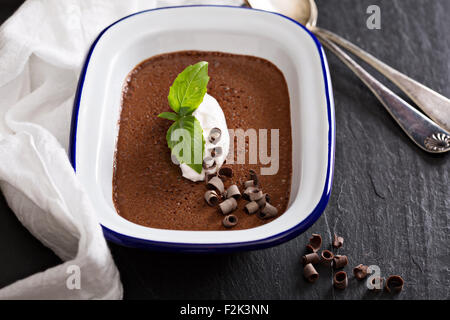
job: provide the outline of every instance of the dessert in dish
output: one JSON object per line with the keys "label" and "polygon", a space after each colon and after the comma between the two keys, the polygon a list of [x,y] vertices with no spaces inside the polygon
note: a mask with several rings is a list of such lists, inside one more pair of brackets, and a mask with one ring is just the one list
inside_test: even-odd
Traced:
{"label": "dessert in dish", "polygon": [[[290,196],[292,164],[292,147],[289,96],[286,82],[280,70],[268,61],[257,57],[216,52],[184,51],[159,55],[144,61],[131,71],[124,86],[113,177],[113,199],[117,212],[127,220],[147,227],[178,230],[232,230],[253,228],[271,221],[286,210]],[[276,160],[275,170],[269,174],[264,174],[264,169],[272,166],[266,159]],[[236,132],[248,133],[242,144]],[[192,140],[183,136],[183,130],[193,134]],[[266,142],[269,150],[261,153],[261,146]],[[275,155],[272,146],[274,140],[278,141]],[[181,134],[175,135],[176,129],[182,129]],[[252,132],[256,134],[256,147],[253,139]],[[186,85],[190,88],[190,94],[186,94]],[[174,141],[191,143],[171,143],[170,137]]]}

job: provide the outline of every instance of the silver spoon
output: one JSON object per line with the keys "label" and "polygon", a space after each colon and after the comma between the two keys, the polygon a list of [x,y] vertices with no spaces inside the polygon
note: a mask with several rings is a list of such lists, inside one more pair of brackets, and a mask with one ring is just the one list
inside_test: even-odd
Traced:
{"label": "silver spoon", "polygon": [[281,13],[298,21],[314,32],[331,51],[337,56],[367,85],[405,132],[419,147],[428,152],[439,153],[450,151],[450,134],[434,122],[425,116],[378,81],[366,71],[330,40],[342,42],[344,46],[357,55],[361,54],[366,62],[372,61],[373,65],[402,89],[426,112],[428,110],[436,118],[441,119],[440,123],[444,124],[450,120],[450,101],[444,97],[391,68],[349,42],[330,32],[316,27],[318,11],[314,0],[247,0],[248,5],[254,8]]}

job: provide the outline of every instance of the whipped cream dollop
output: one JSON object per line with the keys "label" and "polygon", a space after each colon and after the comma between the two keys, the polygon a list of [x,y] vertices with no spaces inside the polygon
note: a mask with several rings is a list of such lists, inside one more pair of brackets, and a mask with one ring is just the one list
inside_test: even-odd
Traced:
{"label": "whipped cream dollop", "polygon": [[[206,93],[202,102],[197,109],[192,113],[199,122],[203,130],[203,135],[205,142],[205,150],[204,159],[207,157],[212,157],[215,161],[217,165],[217,170],[222,166],[228,154],[230,145],[230,140],[227,126],[225,116],[222,109],[216,99],[210,95]],[[205,180],[205,170],[204,168],[200,174],[186,164],[182,163],[180,167],[182,171],[182,176],[194,182]],[[212,129],[219,128],[221,131],[221,138],[214,144],[209,141],[209,135]],[[222,153],[213,157],[211,156],[211,150],[218,147],[222,147]]]}

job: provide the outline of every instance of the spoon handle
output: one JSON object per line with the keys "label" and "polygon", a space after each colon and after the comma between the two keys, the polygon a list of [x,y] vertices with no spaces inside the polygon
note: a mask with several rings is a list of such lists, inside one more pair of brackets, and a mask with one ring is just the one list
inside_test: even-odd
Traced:
{"label": "spoon handle", "polygon": [[450,134],[414,108],[377,80],[366,71],[348,55],[341,49],[327,38],[318,34],[324,45],[329,49],[349,67],[367,86],[375,95],[408,136],[421,148],[427,152],[436,153],[442,153],[450,151]]}
{"label": "spoon handle", "polygon": [[339,36],[327,30],[315,27],[314,31],[322,37],[326,37],[326,38],[348,50],[376,69],[400,88],[414,101],[417,106],[439,125],[449,131],[450,131],[450,99],[445,97],[405,75],[396,70],[350,42]]}

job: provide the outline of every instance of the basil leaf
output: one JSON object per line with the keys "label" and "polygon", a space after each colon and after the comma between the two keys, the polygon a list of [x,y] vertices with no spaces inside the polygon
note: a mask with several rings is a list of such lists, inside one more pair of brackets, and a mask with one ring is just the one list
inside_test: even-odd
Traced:
{"label": "basil leaf", "polygon": [[179,116],[175,113],[171,112],[163,112],[158,115],[159,118],[162,118],[174,121],[178,120]]}
{"label": "basil leaf", "polygon": [[170,106],[175,113],[171,112],[164,112],[158,115],[158,117],[174,121],[166,135],[166,139],[169,147],[179,163],[185,163],[197,172],[201,174],[205,145],[205,141],[203,137],[203,130],[199,122],[192,114],[202,102],[207,90],[207,85],[209,81],[208,70],[208,63],[203,61],[187,67],[184,71],[179,74],[170,88],[168,99]]}
{"label": "basil leaf", "polygon": [[184,163],[193,169],[198,173],[202,173],[202,166],[205,143],[203,136],[203,130],[198,120],[193,115],[182,117],[172,124],[167,133],[166,138],[168,145],[172,152],[180,163]]}
{"label": "basil leaf", "polygon": [[168,99],[170,107],[181,116],[189,115],[196,110],[203,100],[207,90],[207,85],[209,81],[208,70],[208,62],[202,61],[188,67],[182,72],[179,74],[170,88]]}

